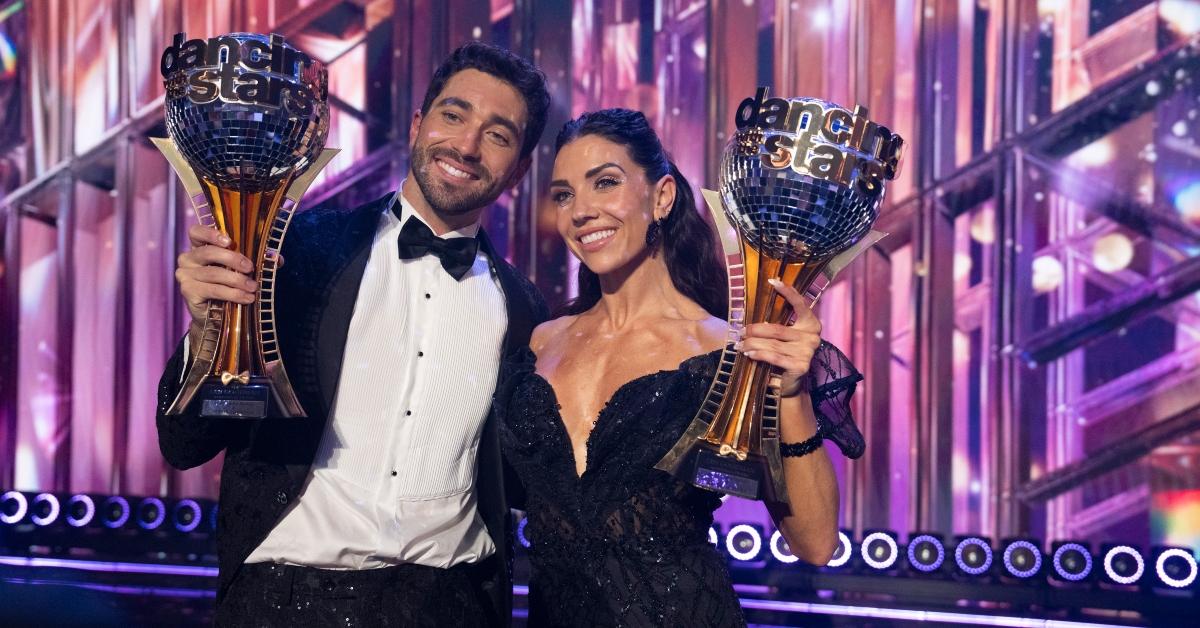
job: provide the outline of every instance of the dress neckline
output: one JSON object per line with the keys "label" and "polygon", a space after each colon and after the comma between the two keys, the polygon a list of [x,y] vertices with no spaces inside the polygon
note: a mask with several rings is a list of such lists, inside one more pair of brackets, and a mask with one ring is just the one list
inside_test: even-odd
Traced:
{"label": "dress neckline", "polygon": [[592,437],[598,430],[602,421],[616,400],[624,393],[639,383],[665,375],[684,371],[691,362],[704,360],[722,352],[726,348],[719,348],[709,352],[685,358],[674,369],[664,369],[644,374],[633,378],[618,386],[606,401],[592,422],[592,427],[585,440],[584,445],[587,456],[583,472],[579,474],[573,444],[561,413],[561,408],[557,391],[546,377],[536,370],[537,355],[531,348],[525,347],[523,356],[531,368],[530,375],[543,385],[550,394],[556,426],[564,440],[571,471],[576,482],[582,481],[592,469]]}

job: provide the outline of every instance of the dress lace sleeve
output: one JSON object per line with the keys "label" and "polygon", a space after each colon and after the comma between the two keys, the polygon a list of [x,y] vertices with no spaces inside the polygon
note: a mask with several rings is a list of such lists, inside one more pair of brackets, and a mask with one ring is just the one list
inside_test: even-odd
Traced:
{"label": "dress lace sleeve", "polygon": [[812,360],[810,368],[810,393],[820,433],[823,437],[836,443],[845,456],[852,459],[860,458],[865,450],[865,439],[853,420],[850,401],[858,383],[864,377],[856,369],[847,356],[831,343],[823,340]]}

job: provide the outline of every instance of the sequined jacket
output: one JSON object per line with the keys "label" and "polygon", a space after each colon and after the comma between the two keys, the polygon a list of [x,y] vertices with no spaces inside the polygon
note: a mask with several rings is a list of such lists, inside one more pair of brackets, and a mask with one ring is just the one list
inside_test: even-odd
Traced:
{"label": "sequined jacket", "polygon": [[[279,270],[277,305],[280,347],[286,369],[308,418],[250,420],[197,418],[194,402],[186,414],[171,416],[164,414],[178,392],[184,362],[183,339],[167,363],[159,384],[157,422],[160,448],[167,463],[182,470],[200,465],[225,452],[220,489],[217,542],[219,569],[217,601],[219,605],[246,557],[260,544],[299,493],[308,474],[330,410],[341,367],[343,348],[361,280],[381,212],[388,210],[391,194],[348,212],[314,209],[295,215],[282,251],[286,263]],[[505,490],[519,490],[515,479],[506,481],[494,410],[485,424],[478,456],[477,483],[479,511],[498,549],[480,579],[503,624],[511,617],[511,535]],[[548,317],[545,303],[535,287],[499,255],[481,229],[481,249],[487,254],[505,297],[509,324],[503,345],[505,356],[527,346],[533,328]]]}

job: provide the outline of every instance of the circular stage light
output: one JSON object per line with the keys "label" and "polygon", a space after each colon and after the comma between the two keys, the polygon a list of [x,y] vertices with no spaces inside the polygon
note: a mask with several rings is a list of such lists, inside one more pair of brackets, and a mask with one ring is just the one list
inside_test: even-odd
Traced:
{"label": "circular stage light", "polygon": [[860,550],[861,556],[867,565],[876,570],[885,570],[891,568],[895,563],[898,557],[898,545],[893,537],[883,532],[873,532],[863,539]]}
{"label": "circular stage light", "polygon": [[926,534],[922,534],[910,539],[907,550],[908,563],[920,572],[929,573],[936,571],[943,565],[945,557],[945,549],[943,544],[937,537]]}
{"label": "circular stage light", "polygon": [[775,530],[772,535],[769,546],[771,552],[775,559],[782,563],[789,564],[797,562],[799,559],[790,552],[790,547],[787,542],[783,537],[780,531]]}
{"label": "circular stage light", "polygon": [[762,540],[761,535],[753,526],[746,524],[739,524],[732,527],[726,537],[726,549],[733,558],[740,561],[747,561],[754,560],[760,553],[762,549]]}
{"label": "circular stage light", "polygon": [[17,491],[9,491],[0,496],[0,522],[7,524],[14,524],[20,522],[25,516],[28,510],[28,501],[24,494]]}
{"label": "circular stage light", "polygon": [[846,564],[850,559],[853,553],[851,541],[847,533],[843,531],[839,531],[839,545],[830,560],[826,565],[828,567],[837,568]]}
{"label": "circular stage light", "polygon": [[1040,550],[1034,543],[1024,540],[1018,540],[1010,543],[1006,546],[1003,556],[1003,563],[1008,574],[1021,579],[1031,578],[1040,571],[1042,564],[1042,555]]}
{"label": "circular stage light", "polygon": [[516,533],[517,539],[521,546],[528,549],[531,545],[525,533],[528,523],[528,518],[524,516],[517,525]]}
{"label": "circular stage light", "polygon": [[112,496],[105,500],[101,509],[103,520],[103,524],[110,529],[122,528],[128,520],[130,515],[130,507],[128,501],[124,498],[120,496]]}
{"label": "circular stage light", "polygon": [[68,524],[73,527],[82,527],[91,522],[94,517],[96,509],[94,502],[91,497],[85,494],[78,494],[71,497],[67,502],[65,519]]}
{"label": "circular stage light", "polygon": [[1174,588],[1184,588],[1189,586],[1196,580],[1198,568],[1196,558],[1189,552],[1179,548],[1170,548],[1161,552],[1155,562],[1156,571],[1160,581]]}
{"label": "circular stage light", "polygon": [[30,519],[35,525],[42,526],[46,526],[54,522],[60,514],[60,503],[55,495],[48,493],[40,493],[33,499],[31,507],[32,513]]}
{"label": "circular stage light", "polygon": [[146,530],[152,530],[156,529],[164,522],[166,514],[165,507],[161,499],[154,497],[147,497],[140,502],[137,512],[137,522],[140,527]]}
{"label": "circular stage light", "polygon": [[1139,552],[1130,546],[1120,545],[1109,549],[1104,556],[1104,569],[1107,576],[1114,582],[1127,585],[1136,583],[1142,576],[1144,572],[1144,561]]}
{"label": "circular stage light", "polygon": [[1061,545],[1056,549],[1053,555],[1053,565],[1056,575],[1064,580],[1076,582],[1086,579],[1091,573],[1093,566],[1093,561],[1089,550],[1080,543],[1069,542]]}
{"label": "circular stage light", "polygon": [[978,537],[968,537],[959,542],[955,550],[955,561],[957,566],[962,572],[974,576],[982,575],[989,570],[992,564],[993,556],[991,548],[987,541]]}
{"label": "circular stage light", "polygon": [[189,499],[184,499],[175,504],[172,515],[173,525],[178,532],[188,533],[196,529],[201,522],[201,509],[199,505],[196,501]]}

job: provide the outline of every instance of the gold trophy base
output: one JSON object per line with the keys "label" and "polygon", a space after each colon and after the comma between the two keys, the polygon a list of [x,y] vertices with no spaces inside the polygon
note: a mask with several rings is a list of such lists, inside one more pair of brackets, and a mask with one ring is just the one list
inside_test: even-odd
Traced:
{"label": "gold trophy base", "polygon": [[246,382],[237,381],[223,382],[224,377],[210,377],[201,386],[197,396],[200,402],[198,414],[202,417],[213,418],[266,418],[272,389],[270,379],[263,377],[248,378]]}
{"label": "gold trophy base", "polygon": [[[782,466],[777,459],[773,462],[769,457],[771,448],[765,448],[764,455],[748,454],[744,457],[720,453],[719,448],[708,443],[696,443],[686,454],[681,471],[676,476],[698,487],[749,499],[765,501],[786,501]],[[774,452],[778,457],[778,448],[774,447]]]}

